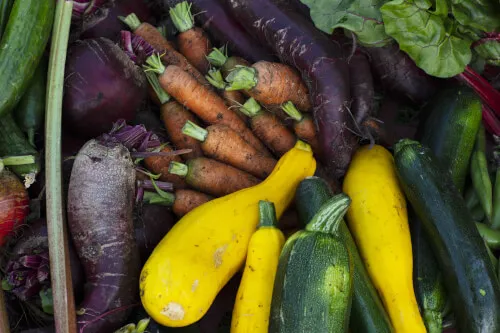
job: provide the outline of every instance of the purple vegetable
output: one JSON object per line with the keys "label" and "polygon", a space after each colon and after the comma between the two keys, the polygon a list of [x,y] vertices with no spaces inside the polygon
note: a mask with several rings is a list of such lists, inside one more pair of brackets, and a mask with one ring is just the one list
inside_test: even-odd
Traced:
{"label": "purple vegetable", "polygon": [[330,40],[311,23],[284,1],[248,0],[225,0],[237,20],[253,35],[257,36],[261,41],[273,48],[283,62],[297,68],[308,85],[314,108],[314,114],[319,132],[319,139],[322,152],[322,159],[327,167],[329,173],[337,177],[343,176],[349,164],[352,155],[357,146],[357,138],[354,133],[355,129],[352,117],[348,108],[350,99],[348,66],[342,57],[342,50],[340,46]]}
{"label": "purple vegetable", "polygon": [[123,325],[133,304],[138,301],[138,281],[140,270],[139,254],[134,236],[133,219],[134,196],[136,175],[133,162],[127,148],[114,140],[92,139],[85,144],[77,155],[73,166],[68,193],[68,226],[78,254],[84,268],[86,279],[84,299],[79,306],[77,321],[79,333],[89,333],[112,332]]}
{"label": "purple vegetable", "polygon": [[144,65],[147,58],[155,53],[155,49],[141,37],[132,33],[129,31],[121,31],[121,44],[122,48],[125,52],[134,63],[140,66]]}
{"label": "purple vegetable", "polygon": [[[252,38],[252,34],[248,34],[238,22],[223,5],[223,0],[191,0],[192,6],[192,11],[198,24],[211,36],[214,43],[215,41],[221,45],[228,44],[229,49],[233,54],[240,56],[253,63],[260,60],[273,61],[275,60],[270,49],[266,49],[256,40]],[[176,4],[184,0],[166,0],[165,2],[172,7]]]}
{"label": "purple vegetable", "polygon": [[372,67],[375,73],[375,78],[378,78],[384,88],[398,98],[406,98],[415,103],[419,104],[426,103],[438,89],[439,80],[428,75],[419,68],[416,65],[406,54],[400,50],[397,44],[391,44],[383,47],[370,47],[366,49],[370,55],[372,63]]}
{"label": "purple vegetable", "polygon": [[107,131],[117,119],[122,118],[128,121],[133,119],[137,110],[147,95],[147,82],[143,71],[131,61],[125,53],[116,44],[105,38],[98,38],[79,41],[72,45],[68,52],[63,106],[64,106],[63,118],[64,126],[69,128],[73,135],[88,139],[99,135]]}
{"label": "purple vegetable", "polygon": [[126,16],[131,13],[136,13],[139,18],[142,22],[146,21],[151,23],[152,15],[149,8],[144,0],[77,0],[74,5],[73,16],[75,35],[82,39],[104,37],[118,43],[120,36],[120,31],[124,29],[124,25],[118,18],[118,16]]}

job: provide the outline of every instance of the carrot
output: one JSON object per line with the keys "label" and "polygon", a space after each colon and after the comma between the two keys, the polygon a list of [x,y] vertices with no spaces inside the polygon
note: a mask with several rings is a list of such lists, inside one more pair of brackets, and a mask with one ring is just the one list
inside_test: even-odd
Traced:
{"label": "carrot", "polygon": [[173,46],[162,34],[156,27],[146,22],[141,23],[137,16],[133,13],[125,17],[119,17],[123,22],[129,26],[133,33],[143,38],[148,43],[158,52],[162,54],[161,58],[164,63],[168,65],[174,65],[178,66],[193,76],[199,83],[208,85],[208,83],[204,77],[182,54],[175,50]]}
{"label": "carrot", "polygon": [[[181,162],[180,156],[176,155],[169,156],[158,156],[148,157],[144,159],[144,163],[147,169],[156,174],[160,174],[160,181],[170,182],[174,184],[175,188],[186,188],[187,186],[183,178],[178,176],[174,174],[169,173],[168,169],[171,162],[173,161],[177,162]],[[163,152],[172,152],[173,150],[171,147],[164,145],[160,151]]]}
{"label": "carrot", "polygon": [[280,157],[292,148],[293,148],[296,142],[296,137],[280,120],[277,116],[269,112],[264,111],[260,105],[252,98],[247,100],[240,110],[247,115],[250,119],[251,126],[254,132],[268,147],[272,151],[279,157]]}
{"label": "carrot", "polygon": [[260,61],[250,66],[238,66],[226,76],[226,81],[229,83],[225,90],[243,90],[244,93],[265,105],[276,105],[291,101],[302,111],[309,111],[311,108],[311,103],[307,88],[300,76],[293,68],[284,64],[264,61]]}
{"label": "carrot", "polygon": [[214,68],[210,70],[206,76],[206,78],[218,91],[224,100],[227,107],[229,108],[233,108],[235,112],[239,117],[245,121],[247,119],[245,115],[239,111],[239,108],[244,101],[244,97],[242,93],[238,91],[229,91],[225,90],[226,84],[223,78],[220,70]]}
{"label": "carrot", "polygon": [[227,50],[224,46],[220,48],[213,48],[213,51],[208,54],[207,59],[210,63],[212,65],[220,69],[223,76],[226,77],[234,69],[238,66],[250,66],[250,63],[246,60],[240,57],[235,56],[227,57]]}
{"label": "carrot", "polygon": [[204,30],[194,25],[194,19],[191,10],[191,4],[189,4],[185,1],[184,1],[171,8],[169,12],[172,22],[179,32],[177,39],[177,43],[179,50],[187,59],[193,65],[202,73],[207,73],[210,67],[210,65],[206,57],[212,47],[209,39]]}
{"label": "carrot", "polygon": [[204,121],[210,124],[224,124],[236,131],[249,143],[262,153],[269,156],[269,153],[265,147],[246,125],[244,121],[237,116],[235,112],[229,109],[225,104],[223,99],[207,87],[198,83],[194,78],[183,71],[180,67],[172,65],[165,67],[159,60],[157,56],[153,55],[145,62],[149,63],[147,69],[160,74],[159,78],[160,86],[179,102],[188,108]]}
{"label": "carrot", "polygon": [[165,192],[161,194],[156,193],[152,192],[144,192],[144,201],[150,204],[159,204],[171,207],[175,215],[179,217],[183,216],[195,208],[213,199],[210,195],[196,191],[188,189],[180,189],[175,191],[175,193]]}
{"label": "carrot", "polygon": [[312,148],[315,154],[319,154],[319,143],[317,137],[316,128],[313,120],[311,116],[302,114],[295,106],[290,100],[281,106],[282,110],[289,116],[294,120],[293,127],[297,137],[309,143]]}
{"label": "carrot", "polygon": [[183,164],[175,161],[171,162],[169,169],[170,173],[183,177],[187,184],[203,192],[219,197],[238,191],[242,189],[254,186],[258,184],[260,180],[248,173],[212,159],[202,157],[190,160]]}
{"label": "carrot", "polygon": [[245,141],[238,133],[226,126],[218,124],[209,126],[204,129],[189,121],[182,127],[182,132],[186,135],[201,141],[201,147],[206,156],[213,158],[247,172],[259,178],[264,179],[272,172],[277,162],[275,159],[268,157],[262,155],[252,146]]}
{"label": "carrot", "polygon": [[161,117],[166,129],[171,142],[177,149],[189,149],[193,150],[189,153],[182,155],[181,159],[186,160],[197,157],[203,156],[203,154],[199,141],[185,135],[181,131],[183,125],[188,121],[197,122],[195,116],[176,101],[171,98],[166,91],[162,89],[159,83],[158,78],[153,72],[146,72],[146,76],[150,84],[151,89],[155,92],[154,95],[157,96],[159,102]]}

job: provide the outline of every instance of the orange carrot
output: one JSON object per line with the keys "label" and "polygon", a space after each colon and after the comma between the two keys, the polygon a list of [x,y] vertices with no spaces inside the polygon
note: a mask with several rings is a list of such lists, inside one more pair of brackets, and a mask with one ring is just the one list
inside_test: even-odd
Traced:
{"label": "orange carrot", "polygon": [[[144,159],[144,164],[148,170],[155,174],[160,174],[160,181],[170,182],[174,184],[175,188],[185,188],[187,187],[186,183],[183,178],[177,175],[169,173],[168,170],[169,166],[172,161],[181,162],[180,156],[176,155],[169,156],[158,156],[148,157]],[[163,152],[172,152],[173,150],[170,146],[165,146],[160,150]]]}
{"label": "orange carrot", "polygon": [[179,50],[187,59],[193,65],[202,73],[207,73],[210,67],[207,57],[209,51],[212,47],[209,39],[204,30],[194,25],[194,19],[191,10],[191,4],[188,4],[185,0],[169,10],[170,17],[174,25],[179,32],[177,39],[177,43]]}
{"label": "orange carrot", "polygon": [[195,208],[213,199],[214,198],[204,193],[188,189],[179,189],[173,193],[161,191],[163,192],[161,194],[148,191],[144,192],[143,201],[152,204],[158,204],[171,207],[175,215],[179,217],[183,216]]}
{"label": "orange carrot", "polygon": [[250,66],[250,63],[246,60],[240,57],[235,56],[227,57],[227,48],[222,47],[220,48],[213,48],[213,51],[208,54],[207,58],[210,63],[217,68],[220,68],[221,72],[224,77],[227,77],[232,70],[236,68],[236,66]]}
{"label": "orange carrot", "polygon": [[158,52],[162,55],[161,60],[167,65],[174,65],[178,66],[193,76],[199,83],[209,85],[202,73],[199,72],[182,54],[175,50],[171,43],[167,40],[157,28],[146,22],[141,23],[137,16],[133,13],[124,18],[120,16],[120,19],[128,25],[133,32],[135,34],[141,37],[153,47]]}
{"label": "orange carrot", "polygon": [[194,78],[183,71],[180,67],[172,65],[165,67],[159,60],[157,56],[153,55],[147,61],[149,70],[154,71],[160,74],[159,80],[161,87],[170,95],[197,115],[201,119],[207,123],[212,124],[224,124],[236,131],[249,143],[262,153],[269,156],[269,153],[265,147],[246,125],[244,121],[225,105],[224,100],[213,91],[207,87],[198,83]]}
{"label": "orange carrot", "polygon": [[229,84],[225,90],[241,90],[261,103],[267,105],[274,105],[292,101],[300,110],[307,111],[311,110],[311,102],[307,88],[297,71],[288,65],[264,61],[260,61],[250,66],[237,66],[234,70],[230,72],[226,79]]}
{"label": "orange carrot", "polygon": [[275,159],[264,156],[257,151],[254,147],[249,144],[236,132],[225,125],[218,124],[209,126],[204,129],[189,121],[181,128],[184,134],[201,142],[201,147],[206,156],[210,157],[238,168],[262,179],[266,178],[273,170],[277,162]]}
{"label": "orange carrot", "polygon": [[156,74],[151,72],[146,72],[146,76],[150,84],[151,89],[155,92],[154,95],[157,96],[160,107],[160,114],[168,135],[172,144],[178,149],[191,149],[191,153],[184,154],[180,157],[184,160],[204,156],[199,141],[183,134],[182,131],[182,126],[188,121],[195,123],[197,123],[196,117],[175,100],[171,99],[170,95],[165,91],[161,87]]}
{"label": "orange carrot", "polygon": [[267,145],[270,150],[280,157],[292,148],[293,148],[296,142],[296,137],[280,120],[277,116],[269,112],[264,111],[260,105],[252,98],[251,98],[239,109],[249,117],[252,129],[257,136]]}
{"label": "orange carrot", "polygon": [[187,161],[185,165],[176,161],[170,163],[169,172],[184,178],[187,184],[200,191],[219,197],[238,191],[242,189],[254,186],[258,184],[260,180],[248,173],[212,159],[201,157]]}
{"label": "orange carrot", "polygon": [[290,100],[282,105],[282,110],[295,121],[293,126],[297,137],[309,143],[312,148],[314,153],[319,154],[319,143],[317,137],[316,127],[313,120],[311,116],[307,115],[303,115],[295,106]]}

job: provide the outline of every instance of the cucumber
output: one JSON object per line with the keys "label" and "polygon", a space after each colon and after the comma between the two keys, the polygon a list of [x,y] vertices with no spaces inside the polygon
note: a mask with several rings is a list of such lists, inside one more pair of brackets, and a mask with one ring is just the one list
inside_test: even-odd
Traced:
{"label": "cucumber", "polygon": [[422,228],[421,222],[412,210],[413,209],[409,209],[410,230],[412,242],[413,262],[413,282],[416,296],[425,325],[429,333],[441,333],[442,329],[443,313],[447,303],[447,297],[441,272]]}
{"label": "cucumber", "polygon": [[0,157],[27,155],[34,155],[37,161],[33,164],[28,164],[12,166],[8,166],[10,170],[20,177],[24,178],[25,186],[28,187],[34,182],[34,179],[40,170],[40,163],[38,153],[29,142],[15,122],[11,114],[9,113],[0,118]]}
{"label": "cucumber", "polygon": [[394,156],[398,177],[406,195],[417,215],[422,222],[425,233],[438,262],[449,298],[455,315],[458,332],[477,333],[500,332],[500,285],[498,281],[484,242],[479,233],[460,193],[456,187],[448,170],[445,169],[429,149],[416,141],[405,139],[396,144]]}
{"label": "cucumber", "polygon": [[17,125],[28,135],[28,140],[32,146],[35,146],[35,133],[43,128],[44,123],[45,107],[46,84],[47,70],[47,60],[43,58],[37,68],[28,88],[26,92],[17,106],[14,115]]}
{"label": "cucumber", "polygon": [[19,101],[25,92],[42,56],[50,36],[55,10],[55,0],[15,0],[8,21],[5,32],[0,43],[0,72],[2,75],[0,82],[0,117],[11,111]]}
{"label": "cucumber", "polygon": [[299,231],[287,240],[280,256],[278,268],[274,284],[269,329],[269,333],[319,332],[340,333],[347,332],[352,298],[352,279],[353,269],[349,253],[340,236],[338,229],[351,201],[346,195],[340,194],[330,199],[324,204],[304,230]]}
{"label": "cucumber", "polygon": [[481,123],[482,115],[482,103],[478,95],[471,89],[465,86],[459,86],[445,89],[436,94],[423,110],[423,114],[428,114],[428,118],[424,123],[421,139],[421,143],[430,148],[445,168],[449,169],[452,175],[453,180],[460,191],[463,192],[466,177],[470,158],[473,150],[477,132]]}
{"label": "cucumber", "polygon": [[13,0],[0,0],[0,41],[2,37],[6,27],[11,9],[13,4]]}
{"label": "cucumber", "polygon": [[[349,251],[353,264],[353,296],[351,313],[349,326],[351,332],[376,333],[385,333],[394,332],[389,318],[366,270],[354,240],[345,222],[342,222],[340,226],[340,235]],[[317,177],[308,177],[301,182],[298,187],[296,193],[296,200],[295,204],[300,220],[304,225],[308,223],[324,203],[334,195],[328,183],[324,179]]]}

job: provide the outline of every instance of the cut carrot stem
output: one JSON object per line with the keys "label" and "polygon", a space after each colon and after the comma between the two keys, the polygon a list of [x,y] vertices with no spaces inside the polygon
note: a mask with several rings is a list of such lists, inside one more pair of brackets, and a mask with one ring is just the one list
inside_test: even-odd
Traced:
{"label": "cut carrot stem", "polygon": [[290,100],[281,106],[281,109],[289,116],[294,120],[294,131],[297,137],[309,143],[316,154],[320,153],[319,152],[319,143],[317,137],[315,125],[313,119],[309,115],[305,115],[300,112]]}
{"label": "cut carrot stem", "polygon": [[170,193],[166,195],[161,195],[155,192],[145,192],[143,201],[151,204],[155,204],[164,205],[172,208],[172,210],[176,216],[181,217],[188,213],[195,208],[213,199],[214,198],[204,193],[192,190],[186,189],[182,189],[180,190],[176,190],[174,194]]}
{"label": "cut carrot stem", "polygon": [[226,86],[226,83],[223,78],[220,70],[214,68],[214,69],[209,70],[208,75],[207,73],[206,78],[215,88],[223,90]]}
{"label": "cut carrot stem", "polygon": [[164,104],[170,101],[171,99],[170,95],[162,88],[161,87],[157,76],[154,72],[146,71],[145,72],[148,81],[150,85],[157,97],[160,103],[160,104]]}
{"label": "cut carrot stem", "polygon": [[220,70],[214,68],[209,71],[206,77],[209,82],[216,88],[218,89],[222,96],[225,101],[226,106],[229,108],[234,108],[235,112],[241,119],[246,120],[246,116],[239,111],[239,107],[244,101],[244,97],[240,92],[235,90],[231,91],[225,90],[226,84],[223,78]]}
{"label": "cut carrot stem", "polygon": [[168,172],[172,174],[177,175],[181,177],[186,177],[188,173],[188,166],[182,163],[174,161],[172,161],[169,166]]}
{"label": "cut carrot stem", "polygon": [[207,58],[211,65],[216,66],[214,67],[219,68],[221,67],[225,64],[228,59],[227,53],[227,49],[224,47],[220,47],[222,48],[213,48],[213,50],[208,54]]}
{"label": "cut carrot stem", "polygon": [[[169,166],[172,161],[181,162],[180,156],[174,155],[169,156],[162,156],[148,157],[144,159],[144,163],[147,169],[156,174],[160,174],[160,181],[170,182],[174,184],[175,188],[183,188],[187,187],[185,182],[183,178],[170,173],[169,172]],[[163,152],[172,152],[173,150],[170,146],[165,146],[160,150]]]}

